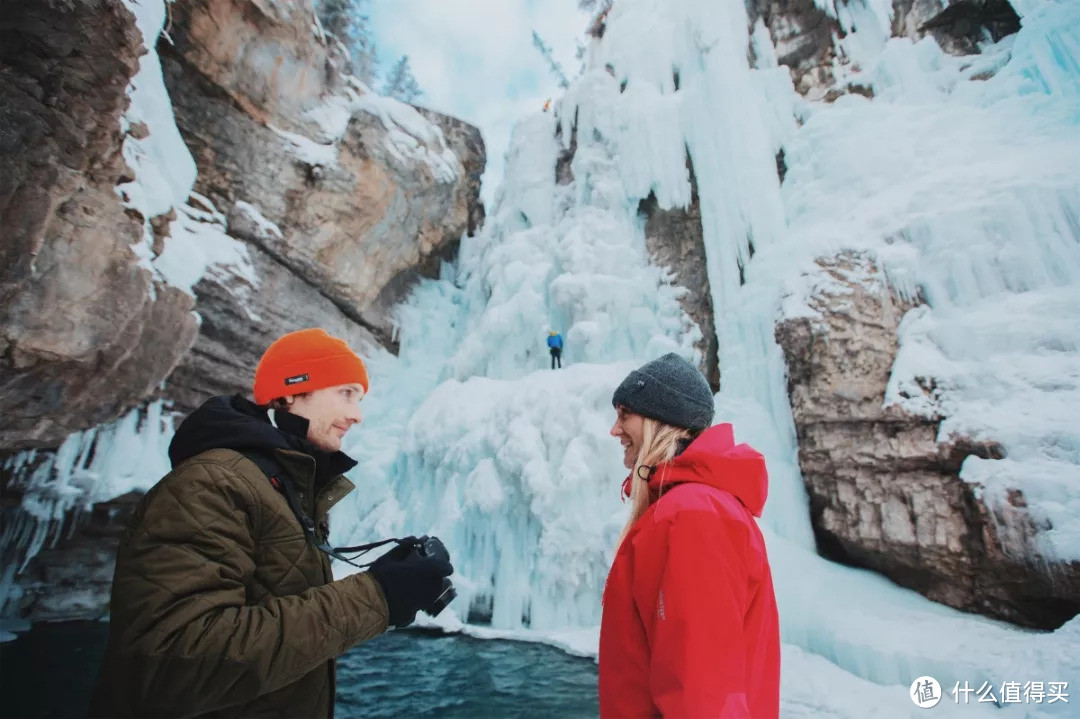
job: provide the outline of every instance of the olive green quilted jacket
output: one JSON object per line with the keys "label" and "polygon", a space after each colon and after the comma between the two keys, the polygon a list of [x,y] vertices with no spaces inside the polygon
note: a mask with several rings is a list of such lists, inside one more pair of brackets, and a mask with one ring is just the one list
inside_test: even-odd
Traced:
{"label": "olive green quilted jacket", "polygon": [[[120,548],[112,591],[109,641],[90,715],[122,717],[332,717],[335,695],[334,658],[356,644],[384,632],[389,618],[381,587],[366,572],[333,581],[329,559],[308,540],[284,498],[251,459],[231,449],[211,449],[184,460],[146,495]],[[308,513],[320,524],[330,507],[354,487],[343,475],[316,484],[316,459],[302,452],[279,448],[272,451],[287,480],[293,482]]]}

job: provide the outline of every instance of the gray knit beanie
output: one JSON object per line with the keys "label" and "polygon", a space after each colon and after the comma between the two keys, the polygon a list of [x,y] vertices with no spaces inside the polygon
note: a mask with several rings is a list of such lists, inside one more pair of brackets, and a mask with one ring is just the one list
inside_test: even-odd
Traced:
{"label": "gray knit beanie", "polygon": [[631,411],[679,427],[700,431],[710,426],[714,413],[713,395],[707,381],[697,368],[675,353],[669,353],[631,372],[616,389],[612,399],[613,406],[622,405]]}

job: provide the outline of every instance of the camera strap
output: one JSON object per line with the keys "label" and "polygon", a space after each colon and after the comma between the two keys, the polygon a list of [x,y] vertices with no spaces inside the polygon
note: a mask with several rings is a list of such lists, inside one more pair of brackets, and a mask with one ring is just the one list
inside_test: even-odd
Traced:
{"label": "camera strap", "polygon": [[268,476],[271,484],[283,494],[287,503],[301,525],[305,533],[317,549],[331,557],[337,559],[360,569],[365,569],[369,564],[360,564],[343,555],[342,552],[358,552],[362,554],[374,548],[396,540],[391,539],[357,547],[334,548],[330,546],[327,540],[318,536],[314,522],[303,509],[295,488],[290,480],[283,481],[276,476]]}
{"label": "camera strap", "polygon": [[[331,557],[361,569],[366,569],[372,563],[360,564],[352,560],[372,549],[394,542],[401,543],[398,538],[391,538],[367,544],[337,548],[331,547],[326,539],[319,537],[314,521],[304,510],[292,481],[279,479],[280,467],[275,460],[258,452],[242,452],[245,456],[258,466],[267,477],[273,487],[283,495],[287,504],[301,526],[305,534],[316,548]],[[344,556],[345,552],[357,554],[351,559]]]}

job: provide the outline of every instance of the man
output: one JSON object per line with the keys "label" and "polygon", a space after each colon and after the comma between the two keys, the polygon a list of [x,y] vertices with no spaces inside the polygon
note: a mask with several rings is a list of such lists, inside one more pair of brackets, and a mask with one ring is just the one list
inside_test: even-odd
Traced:
{"label": "man", "polygon": [[560,334],[552,329],[547,339],[547,343],[551,357],[551,370],[556,369],[556,363],[561,370],[561,355],[563,347],[563,340]]}
{"label": "man", "polygon": [[[453,573],[450,563],[431,557],[405,562],[402,552],[389,552],[369,570],[334,581],[326,549],[327,511],[354,487],[342,474],[356,463],[341,451],[342,438],[361,418],[359,403],[370,387],[364,362],[342,341],[317,328],[285,334],[267,349],[254,372],[254,404],[240,396],[211,398],[181,424],[168,450],[174,469],[146,494],[119,549],[111,599],[110,639],[91,709],[91,716],[278,717],[332,717],[335,697],[335,657],[393,625],[404,626],[441,594],[443,578]],[[307,534],[300,522],[309,516],[312,520]]]}

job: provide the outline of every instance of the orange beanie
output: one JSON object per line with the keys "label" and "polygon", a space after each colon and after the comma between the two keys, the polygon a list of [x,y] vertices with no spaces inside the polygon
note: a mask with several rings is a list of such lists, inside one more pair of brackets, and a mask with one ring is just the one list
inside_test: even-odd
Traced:
{"label": "orange beanie", "polygon": [[343,340],[331,336],[322,329],[312,328],[288,333],[273,342],[265,352],[256,367],[253,389],[256,404],[265,405],[278,398],[344,384],[357,383],[362,385],[366,395],[369,387],[369,380],[364,363]]}

